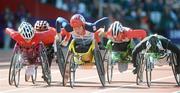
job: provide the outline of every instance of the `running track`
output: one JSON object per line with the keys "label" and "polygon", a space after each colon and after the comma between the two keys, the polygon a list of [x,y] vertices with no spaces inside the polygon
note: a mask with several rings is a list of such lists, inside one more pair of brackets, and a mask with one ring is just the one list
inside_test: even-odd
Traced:
{"label": "running track", "polygon": [[180,87],[178,87],[176,83],[173,75],[170,66],[166,65],[158,67],[155,67],[152,74],[153,74],[151,88],[147,87],[146,83],[140,85],[136,85],[136,75],[132,74],[132,66],[130,63],[128,70],[120,74],[116,66],[113,77],[113,82],[109,85],[107,81],[106,83],[106,87],[101,87],[101,84],[98,77],[95,66],[90,69],[85,68],[83,67],[79,67],[76,73],[76,81],[74,89],[70,88],[69,84],[68,83],[66,87],[62,86],[62,78],[55,62],[53,62],[52,69],[51,68],[52,76],[52,81],[51,86],[47,86],[47,84],[42,80],[41,75],[41,68],[38,69],[38,76],[36,84],[33,85],[31,81],[27,82],[25,82],[24,77],[24,68],[21,72],[21,75],[20,84],[18,88],[17,87],[8,85],[8,74],[9,64],[9,59],[11,55],[11,52],[8,52],[0,51],[0,93],[180,93]]}

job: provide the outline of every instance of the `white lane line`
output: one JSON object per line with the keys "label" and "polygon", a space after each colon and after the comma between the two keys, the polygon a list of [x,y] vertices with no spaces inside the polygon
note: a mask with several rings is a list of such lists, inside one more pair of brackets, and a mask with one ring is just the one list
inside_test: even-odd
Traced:
{"label": "white lane line", "polygon": [[[33,87],[29,87],[25,88],[18,88],[9,90],[1,91],[0,93],[10,93],[11,92],[24,90],[32,88]],[[87,78],[80,78],[76,80],[86,80],[96,78],[99,76],[91,76]],[[125,72],[123,73],[128,73],[132,71],[130,70],[128,70]],[[119,72],[115,72],[117,73],[113,73],[115,74],[119,74]],[[60,71],[56,71],[54,72],[53,70],[53,73],[58,72]]]}
{"label": "white lane line", "polygon": [[[108,91],[112,91],[120,89],[118,88],[112,88],[108,89],[104,89],[93,92],[90,93],[107,93]],[[167,76],[167,77],[155,79],[151,81],[157,81],[167,79],[175,77],[173,76]],[[136,86],[136,84],[132,84],[128,85],[121,85],[121,87],[134,86]]]}
{"label": "white lane line", "polygon": [[[34,87],[28,87],[26,88],[18,88],[10,90],[1,91],[0,93],[7,93],[17,91],[29,89]],[[97,76],[91,76],[87,78],[80,78],[75,80],[85,80],[99,77]],[[101,91],[103,92],[104,90],[108,91],[106,89],[102,90],[100,90],[100,92],[96,91],[98,92],[91,92],[93,93],[101,93]],[[132,70],[128,70],[122,73],[127,73],[132,72]],[[123,85],[126,86],[133,86],[137,84],[132,84],[130,85]],[[110,90],[114,90],[119,88],[112,88],[108,90],[109,91]],[[54,72],[54,71],[51,73],[59,72],[60,71],[56,71]],[[119,74],[119,72],[115,72],[117,73],[113,73],[115,74]],[[173,77],[172,75],[171,77]],[[167,77],[166,76],[166,78],[167,78]],[[6,77],[6,79],[7,79],[7,78]]]}

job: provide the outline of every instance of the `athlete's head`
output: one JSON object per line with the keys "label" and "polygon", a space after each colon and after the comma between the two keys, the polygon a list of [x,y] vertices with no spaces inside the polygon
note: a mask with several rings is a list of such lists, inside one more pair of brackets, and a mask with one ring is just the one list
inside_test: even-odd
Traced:
{"label": "athlete's head", "polygon": [[34,26],[35,30],[38,31],[45,31],[49,29],[49,27],[50,27],[48,22],[43,20],[37,20]]}
{"label": "athlete's head", "polygon": [[85,22],[86,22],[84,17],[80,14],[76,14],[72,16],[70,20],[70,24],[74,31],[78,34],[80,34],[80,35],[85,33]]}
{"label": "athlete's head", "polygon": [[146,47],[153,51],[157,51],[157,52],[162,49],[163,49],[163,48],[162,44],[157,35],[157,34],[150,36],[149,40],[146,42]]}
{"label": "athlete's head", "polygon": [[114,21],[116,22],[112,23],[110,28],[112,29],[110,29],[112,33],[112,37],[116,40],[122,40],[123,36],[123,34],[124,30],[122,24],[118,21]]}
{"label": "athlete's head", "polygon": [[33,26],[29,23],[27,22],[22,22],[18,28],[18,31],[25,40],[30,40],[34,37],[35,33]]}

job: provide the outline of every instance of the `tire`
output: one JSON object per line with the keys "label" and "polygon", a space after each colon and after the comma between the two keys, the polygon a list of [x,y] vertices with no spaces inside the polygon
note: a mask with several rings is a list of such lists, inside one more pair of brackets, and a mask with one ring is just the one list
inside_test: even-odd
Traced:
{"label": "tire", "polygon": [[70,77],[70,84],[71,88],[73,88],[75,83],[75,73],[76,69],[76,65],[71,59],[70,65],[71,63],[71,67],[69,68],[71,68]]}
{"label": "tire", "polygon": [[9,85],[12,85],[14,80],[14,67],[16,59],[16,53],[14,52],[12,57],[11,60],[9,71],[9,74],[8,79]]}
{"label": "tire", "polygon": [[70,74],[71,68],[71,61],[73,57],[72,53],[69,51],[68,51],[66,59],[64,72],[63,75],[63,86],[67,86],[66,85],[70,77],[70,76],[71,72]]}
{"label": "tire", "polygon": [[104,67],[107,78],[108,83],[110,84],[112,80],[113,72],[113,65],[111,65],[111,60],[109,52],[111,52],[107,50],[109,49],[106,49],[104,54],[103,59]]}
{"label": "tire", "polygon": [[63,52],[61,48],[61,47],[57,41],[56,44],[57,42],[56,46],[57,44],[57,58],[56,62],[58,65],[60,72],[60,73],[63,78],[64,70],[64,66],[65,60]]}
{"label": "tire", "polygon": [[95,48],[93,52],[94,52],[94,57],[97,70],[99,77],[101,83],[104,88],[105,84],[105,75],[104,66],[101,55],[100,50]]}
{"label": "tire", "polygon": [[42,70],[44,79],[44,82],[45,80],[50,87],[51,81],[51,74],[49,66],[48,58],[47,57],[45,48],[43,44],[41,42],[40,47],[40,58]]}
{"label": "tire", "polygon": [[175,77],[176,82],[179,87],[180,85],[180,74],[177,74],[176,70],[175,69],[175,59],[176,61],[175,56],[176,58],[175,54],[171,54],[170,59],[172,69],[174,77]]}
{"label": "tire", "polygon": [[145,61],[146,65],[146,76],[147,86],[150,87],[151,85],[151,80],[152,76],[151,78],[152,70],[152,62],[150,62],[150,58],[146,58],[146,63]]}
{"label": "tire", "polygon": [[14,67],[14,71],[13,69],[14,73],[14,83],[17,88],[19,86],[20,78],[21,64],[21,62],[20,64],[17,60]]}
{"label": "tire", "polygon": [[139,53],[137,56],[137,61],[136,61],[138,65],[137,66],[137,71],[136,84],[139,85],[141,85],[139,84],[143,82],[143,76],[145,65],[143,61],[145,59],[141,56],[140,55]]}

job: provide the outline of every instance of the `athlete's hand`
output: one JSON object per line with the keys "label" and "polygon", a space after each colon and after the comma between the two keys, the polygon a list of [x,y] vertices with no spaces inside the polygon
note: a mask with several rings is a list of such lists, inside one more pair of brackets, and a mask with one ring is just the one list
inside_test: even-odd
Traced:
{"label": "athlete's hand", "polygon": [[103,37],[101,36],[105,36],[105,33],[103,28],[101,28],[96,32],[98,32],[98,36]]}
{"label": "athlete's hand", "polygon": [[68,45],[68,41],[63,40],[61,43],[61,45],[65,47],[66,46]]}
{"label": "athlete's hand", "polygon": [[55,35],[56,42],[58,40],[60,43],[62,41],[62,37],[60,33],[57,33],[56,37]]}

